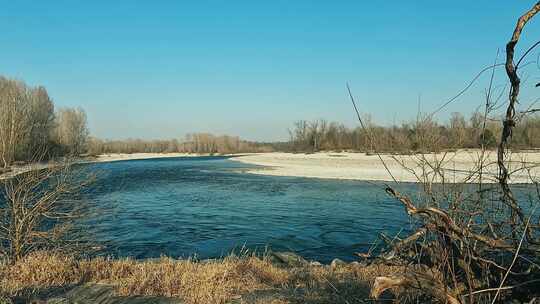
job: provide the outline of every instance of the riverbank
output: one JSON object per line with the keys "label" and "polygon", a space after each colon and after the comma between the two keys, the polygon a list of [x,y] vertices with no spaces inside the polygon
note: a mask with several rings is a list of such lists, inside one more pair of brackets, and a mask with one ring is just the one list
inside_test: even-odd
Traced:
{"label": "riverbank", "polygon": [[[232,158],[234,160],[263,167],[248,170],[247,173],[280,176],[289,176],[319,178],[381,181],[391,181],[395,178],[399,182],[439,182],[443,181],[448,183],[471,182],[478,182],[481,178],[484,183],[497,183],[496,177],[498,172],[496,151],[487,151],[483,154],[481,150],[473,149],[431,154],[392,155],[387,153],[379,156],[375,154],[340,152],[324,152],[308,154],[302,153],[264,153],[244,155]],[[508,154],[510,173],[517,170],[521,172],[513,173],[511,183],[531,183],[529,172],[536,181],[540,176],[540,151],[522,151]],[[482,177],[478,174],[480,166],[482,167]],[[483,165],[480,164],[483,159]]]}
{"label": "riverbank", "polygon": [[221,259],[197,261],[192,259],[178,260],[165,257],[149,260],[115,259],[97,258],[79,260],[73,257],[50,252],[35,252],[15,264],[0,264],[0,304],[2,296],[12,302],[55,303],[161,303],[218,304],[227,303],[279,304],[292,303],[355,303],[369,299],[369,291],[376,277],[403,273],[403,267],[380,265],[363,265],[357,262],[347,263],[337,260],[328,265],[308,261],[293,253],[268,253],[262,256],[246,254],[238,256],[232,255]]}
{"label": "riverbank", "polygon": [[[425,154],[383,154],[379,155],[373,154],[346,152],[290,153],[281,152],[230,154],[232,160],[261,167],[250,169],[243,172],[263,175],[358,180],[381,181],[420,182],[441,182],[454,183],[467,182],[471,183],[480,181],[487,183],[496,183],[498,171],[496,151],[482,151],[477,149]],[[540,177],[540,151],[536,150],[508,153],[509,171],[513,173],[510,183],[531,183],[531,179],[538,181]],[[113,153],[83,158],[74,161],[80,163],[98,163],[162,158],[210,156],[210,154],[168,153],[136,153],[128,154]],[[46,168],[52,163],[38,163],[19,166],[13,166],[8,173],[0,174],[0,180],[30,170]],[[482,175],[478,174],[480,166],[480,160],[483,160]]]}

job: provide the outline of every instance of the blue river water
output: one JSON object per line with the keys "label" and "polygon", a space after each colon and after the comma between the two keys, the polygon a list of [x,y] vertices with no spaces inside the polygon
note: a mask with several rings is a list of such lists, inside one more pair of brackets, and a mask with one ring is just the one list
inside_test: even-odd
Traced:
{"label": "blue river water", "polygon": [[93,171],[97,171],[98,178],[84,194],[85,198],[105,210],[92,221],[92,232],[97,240],[105,245],[105,253],[116,256],[128,256],[136,258],[149,258],[161,256],[211,258],[227,255],[232,251],[244,248],[261,252],[268,248],[278,251],[293,251],[307,258],[327,263],[334,258],[354,260],[354,253],[368,250],[381,232],[392,235],[411,226],[402,206],[383,191],[382,184],[358,181],[266,176],[243,173],[251,166],[223,157],[197,157],[193,158],[171,158],[125,161],[87,165]]}

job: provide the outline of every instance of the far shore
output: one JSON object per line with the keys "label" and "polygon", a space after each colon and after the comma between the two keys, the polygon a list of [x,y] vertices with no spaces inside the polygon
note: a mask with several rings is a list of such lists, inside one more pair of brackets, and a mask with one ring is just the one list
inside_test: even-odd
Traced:
{"label": "far shore", "polygon": [[[375,154],[343,152],[295,153],[265,153],[244,155],[233,158],[234,160],[263,167],[248,170],[247,173],[278,176],[288,176],[318,178],[378,181],[419,182],[471,183],[477,183],[481,178],[484,183],[497,183],[496,177],[498,172],[496,151],[485,151],[485,153],[478,149],[436,153],[403,155],[380,154],[380,158]],[[521,151],[508,154],[510,172],[518,171],[512,175],[510,183],[531,183],[531,177],[537,181],[540,177],[540,151]],[[480,159],[484,159],[484,165],[482,165],[482,176],[478,175]],[[440,169],[431,167],[438,163]]]}
{"label": "far shore", "polygon": [[189,157],[212,156],[209,154],[205,154],[183,153],[130,153],[132,154],[124,153],[110,153],[108,154],[102,154],[95,157],[86,159],[84,162],[96,163],[113,162],[117,161],[136,160],[150,159],[161,158]]}
{"label": "far shore", "polygon": [[[95,156],[83,157],[72,161],[75,163],[85,164],[86,163],[102,163],[122,161],[137,160],[164,158],[187,157],[191,157],[212,156],[209,154],[177,153],[108,153]],[[21,165],[15,165],[11,167],[11,171],[0,175],[0,180],[14,176],[32,170],[37,170],[49,167],[55,163],[53,160],[52,162],[32,163]]]}
{"label": "far shore", "polygon": [[[286,153],[280,152],[229,154],[214,154],[214,156],[230,156],[231,160],[259,166],[242,172],[262,175],[356,180],[377,181],[422,182],[437,182],[460,183],[464,182],[473,183],[478,182],[480,178],[478,171],[480,158],[485,160],[482,169],[482,182],[489,183],[495,183],[498,170],[496,151],[486,151],[482,156],[482,151],[478,149],[461,150],[437,153],[400,155],[384,154],[379,155],[353,152]],[[540,177],[540,151],[536,150],[509,153],[508,157],[510,171],[519,171],[512,175],[510,183],[531,183],[531,177],[537,181]],[[80,159],[77,163],[98,163],[163,158],[212,156],[208,154],[171,153],[111,153]],[[44,168],[51,163],[41,163],[13,167],[11,172],[0,175],[0,180],[30,170]],[[439,170],[432,167],[435,162],[439,164]]]}

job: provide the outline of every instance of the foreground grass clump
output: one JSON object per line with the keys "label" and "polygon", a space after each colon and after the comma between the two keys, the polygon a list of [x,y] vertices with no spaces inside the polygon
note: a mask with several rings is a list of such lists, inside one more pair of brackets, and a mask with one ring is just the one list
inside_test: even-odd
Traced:
{"label": "foreground grass clump", "polygon": [[341,265],[337,267],[308,265],[285,267],[272,264],[269,259],[248,255],[239,257],[231,256],[218,260],[207,261],[179,260],[164,257],[159,259],[138,261],[130,259],[114,259],[98,258],[83,260],[78,260],[72,257],[49,252],[35,252],[12,265],[6,264],[0,265],[0,294],[8,297],[44,294],[51,290],[65,290],[81,284],[90,283],[100,283],[113,285],[118,296],[146,295],[176,297],[183,299],[187,303],[227,303],[232,301],[236,303],[344,303],[357,302],[368,297],[369,287],[375,276],[396,273],[398,269],[374,266],[364,267],[355,264]]}

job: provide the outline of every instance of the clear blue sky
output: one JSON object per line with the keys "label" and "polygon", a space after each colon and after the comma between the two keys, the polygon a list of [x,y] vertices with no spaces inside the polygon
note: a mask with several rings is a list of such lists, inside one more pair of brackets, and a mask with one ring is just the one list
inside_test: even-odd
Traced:
{"label": "clear blue sky", "polygon": [[[21,79],[32,85],[45,85],[58,106],[82,106],[87,112],[92,134],[104,138],[170,138],[196,131],[235,134],[248,139],[263,140],[287,139],[287,129],[295,120],[323,118],[340,121],[350,126],[356,124],[344,84],[350,83],[364,113],[370,113],[377,122],[386,124],[415,118],[420,94],[422,111],[432,110],[462,88],[481,68],[493,62],[497,49],[503,50],[518,16],[531,6],[534,1],[473,0],[463,1],[280,1],[22,1],[0,0],[0,74]],[[481,103],[485,81],[470,90],[465,96],[449,107],[448,111],[470,112]],[[540,37],[540,23],[537,19],[527,26],[519,51]],[[530,73],[531,81],[537,81],[535,66]],[[505,83],[504,74],[499,74],[498,84]],[[446,119],[449,115],[443,114],[438,118]]]}

